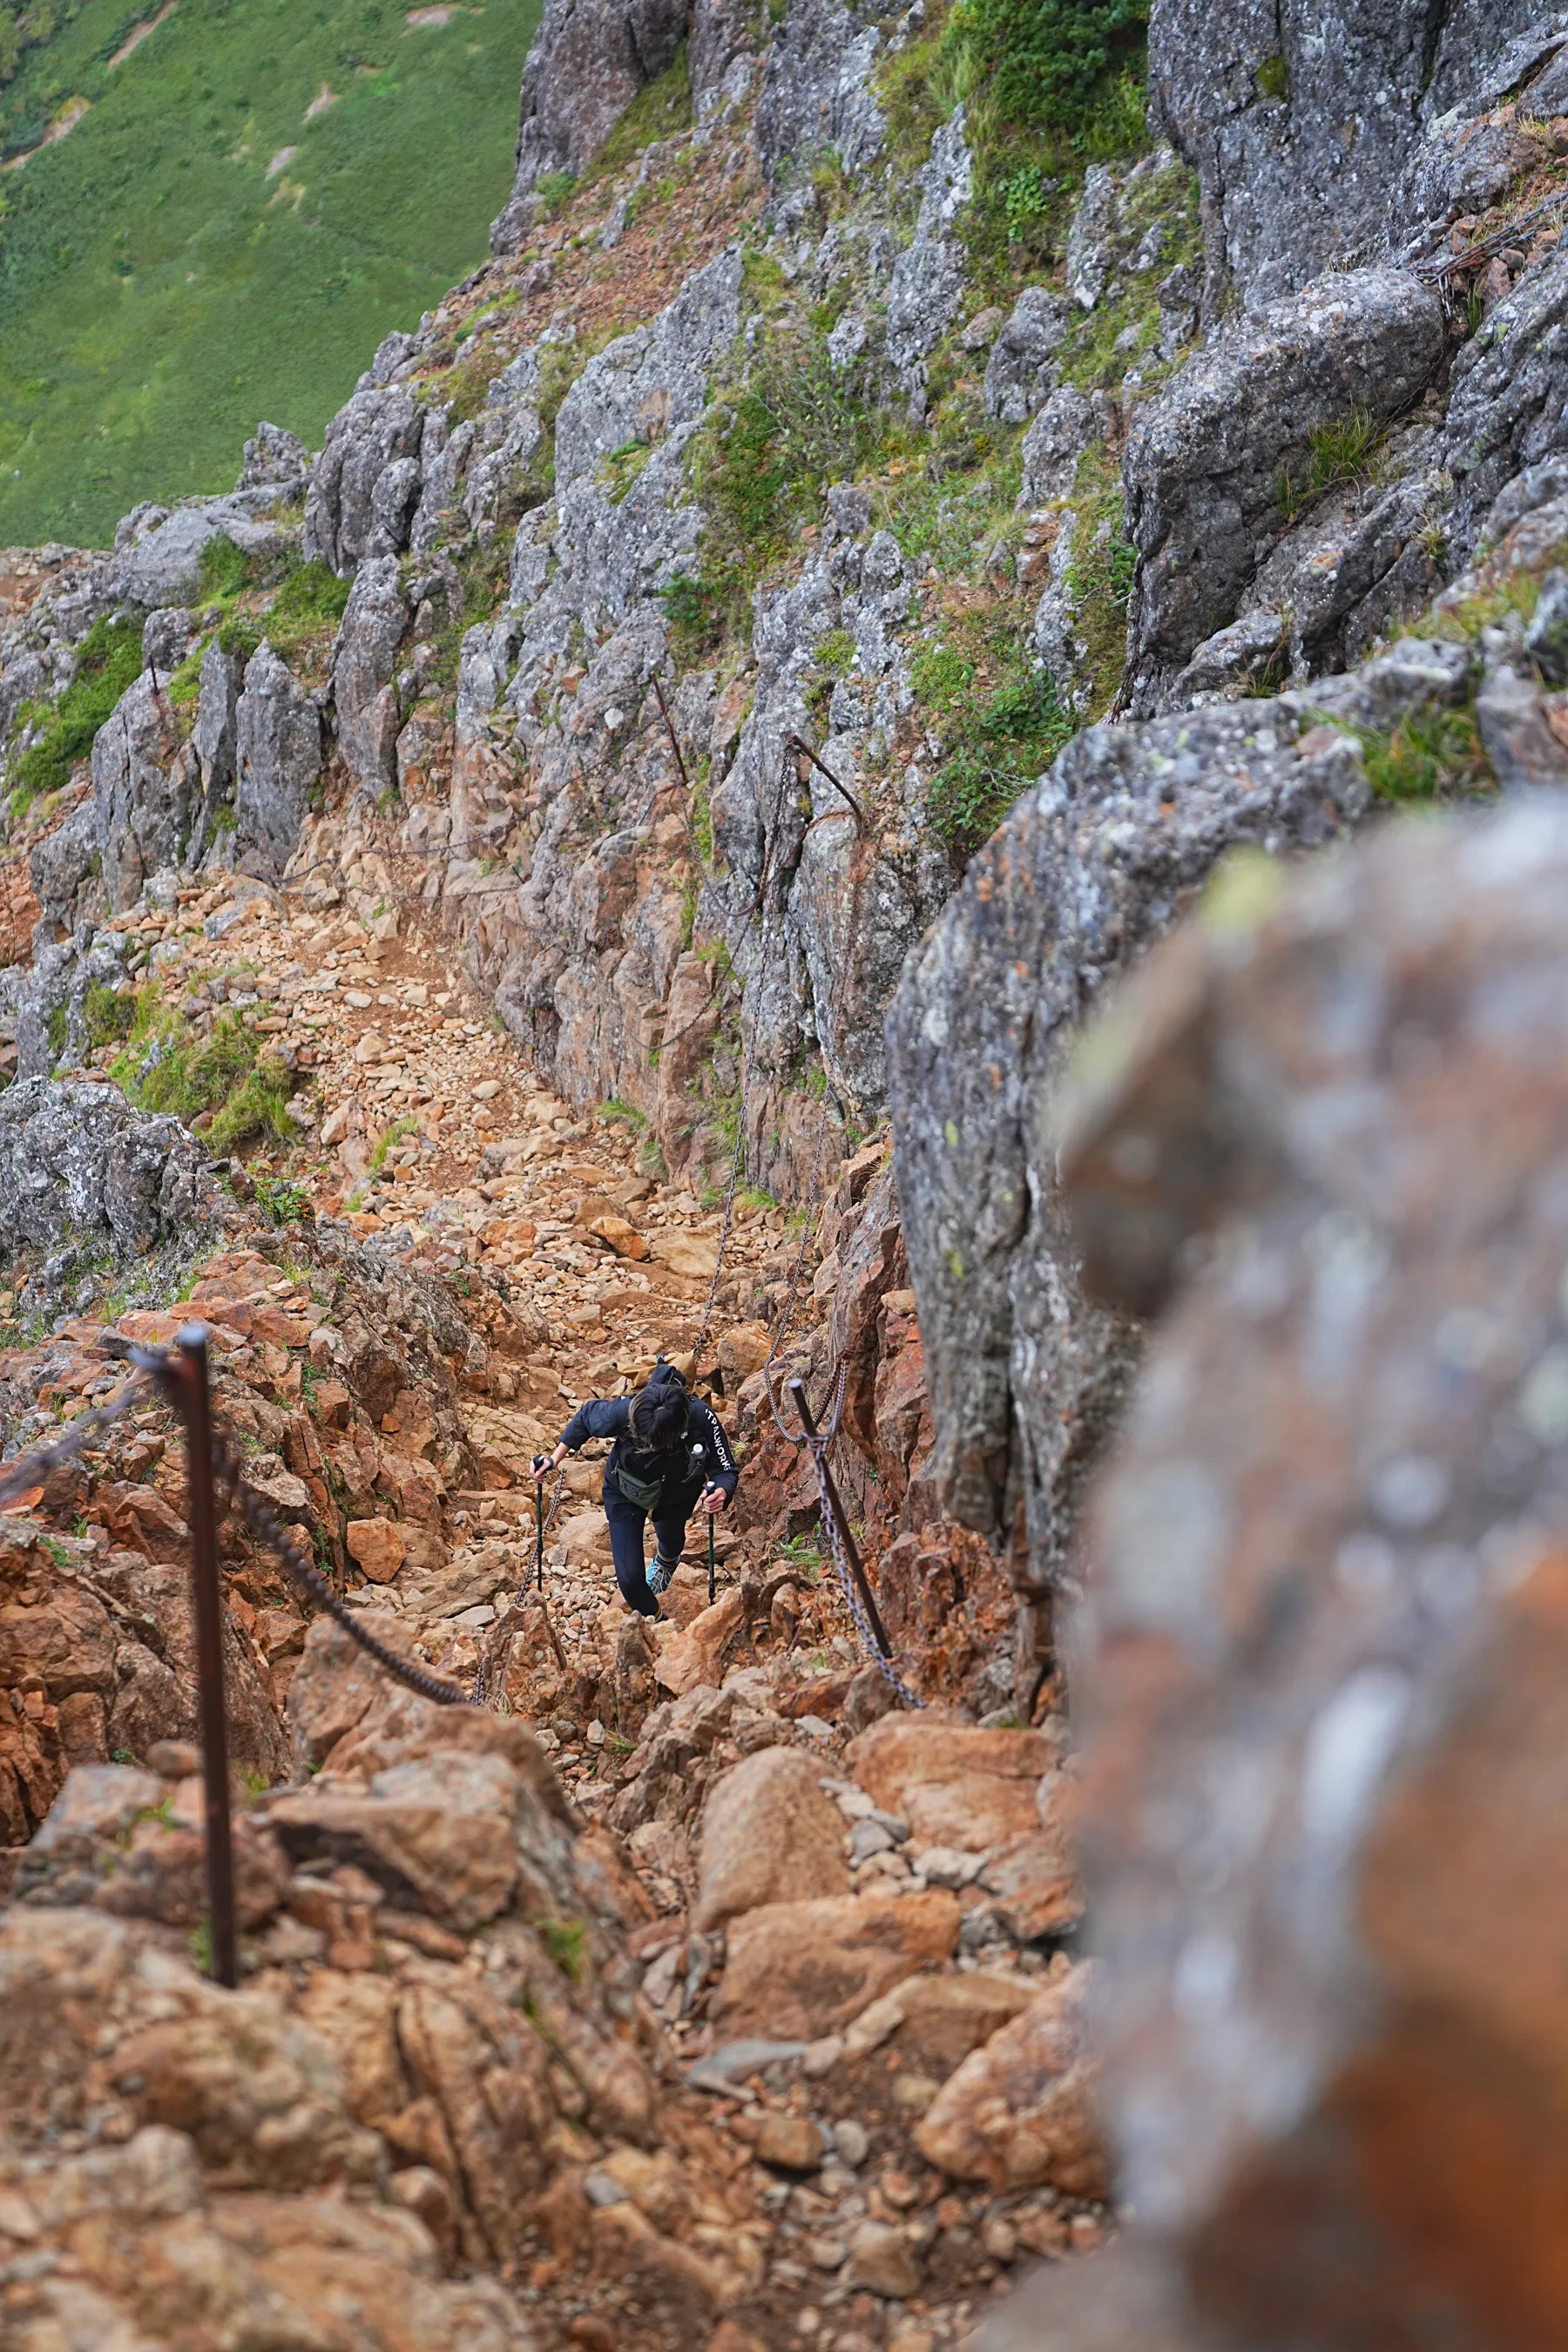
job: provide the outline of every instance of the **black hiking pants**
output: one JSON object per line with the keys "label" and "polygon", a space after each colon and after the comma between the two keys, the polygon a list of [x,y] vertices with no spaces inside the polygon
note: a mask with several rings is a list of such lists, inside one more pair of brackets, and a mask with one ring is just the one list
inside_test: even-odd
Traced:
{"label": "black hiking pants", "polygon": [[[602,1497],[609,1527],[616,1576],[621,1594],[630,1607],[647,1618],[658,1615],[658,1603],[646,1580],[645,1529],[649,1512],[631,1503],[612,1480],[605,1478]],[[666,1560],[679,1559],[685,1539],[688,1522],[705,1489],[706,1478],[700,1475],[667,1497],[652,1514],[658,1551]]]}

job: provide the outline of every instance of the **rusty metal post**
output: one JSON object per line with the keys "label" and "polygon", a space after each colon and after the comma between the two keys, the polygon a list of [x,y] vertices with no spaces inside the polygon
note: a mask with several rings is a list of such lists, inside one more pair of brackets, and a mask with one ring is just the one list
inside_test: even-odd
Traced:
{"label": "rusty metal post", "polygon": [[[855,1582],[879,1652],[885,1659],[890,1655],[890,1644],[849,1527],[849,1521],[825,1453],[820,1458],[822,1482]],[[787,1384],[809,1442],[818,1434],[809,1409],[803,1380],[794,1379]]]}
{"label": "rusty metal post", "polygon": [[188,1488],[205,1795],[205,1839],[213,1979],[232,1990],[237,1981],[234,1876],[223,1659],[222,1602],[217,1564],[216,1519],[212,1467],[212,1433],[207,1327],[194,1321],[179,1330],[186,1441]]}

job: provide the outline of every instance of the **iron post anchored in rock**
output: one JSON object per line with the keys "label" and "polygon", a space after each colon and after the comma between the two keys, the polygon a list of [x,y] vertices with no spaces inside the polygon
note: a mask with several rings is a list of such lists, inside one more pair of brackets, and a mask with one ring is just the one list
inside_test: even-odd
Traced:
{"label": "iron post anchored in rock", "polygon": [[803,1381],[795,1378],[788,1382],[788,1391],[799,1414],[807,1443],[816,1457],[823,1495],[826,1501],[878,1649],[885,1660],[891,1656],[889,1639],[858,1549],[844,1506],[810,1411]]}
{"label": "iron post anchored in rock", "polygon": [[212,1978],[231,1990],[237,1982],[234,1877],[223,1660],[222,1601],[218,1576],[207,1327],[202,1322],[184,1324],[177,1334],[180,1355],[175,1370],[181,1389],[185,1436],[203,1763]]}

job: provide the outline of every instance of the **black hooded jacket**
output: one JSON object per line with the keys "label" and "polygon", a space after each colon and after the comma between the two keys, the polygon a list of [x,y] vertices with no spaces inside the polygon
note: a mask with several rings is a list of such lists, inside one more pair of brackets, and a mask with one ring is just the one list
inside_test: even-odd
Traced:
{"label": "black hooded jacket", "polygon": [[700,1444],[707,1456],[700,1470],[704,1482],[716,1482],[731,1499],[738,1481],[738,1470],[723,1428],[710,1407],[699,1399],[687,1394],[686,1431],[672,1445],[656,1451],[636,1445],[630,1431],[630,1409],[637,1399],[589,1400],[581,1404],[563,1433],[562,1443],[575,1453],[589,1437],[613,1438],[616,1442],[605,1465],[605,1491],[617,1490],[616,1471],[623,1466],[639,1482],[662,1482],[666,1505],[691,1482],[690,1448]]}

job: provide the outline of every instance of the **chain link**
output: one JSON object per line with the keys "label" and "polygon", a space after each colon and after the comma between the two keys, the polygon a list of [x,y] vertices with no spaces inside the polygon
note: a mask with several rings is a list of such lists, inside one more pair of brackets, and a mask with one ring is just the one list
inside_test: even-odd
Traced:
{"label": "chain link", "polygon": [[107,1403],[76,1418],[62,1439],[32,1451],[0,1470],[0,1509],[37,1485],[45,1484],[52,1471],[90,1446],[95,1438],[132,1406],[149,1385],[148,1375],[140,1368]]}

